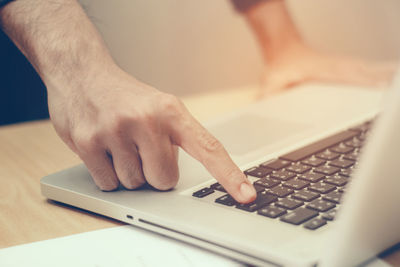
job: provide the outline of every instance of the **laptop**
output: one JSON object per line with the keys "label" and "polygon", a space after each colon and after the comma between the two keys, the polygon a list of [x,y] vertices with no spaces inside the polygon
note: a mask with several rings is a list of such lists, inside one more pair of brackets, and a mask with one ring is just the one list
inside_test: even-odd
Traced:
{"label": "laptop", "polygon": [[181,151],[179,162],[181,177],[177,186],[169,192],[159,192],[147,187],[132,191],[121,189],[114,192],[102,192],[97,188],[84,165],[79,165],[45,177],[41,179],[42,194],[47,198],[110,217],[200,247],[245,263],[260,266],[349,266],[363,263],[378,253],[400,242],[400,213],[397,208],[400,203],[400,172],[397,168],[400,148],[400,73],[389,91],[366,89],[339,85],[311,84],[298,87],[215,119],[205,125],[225,146],[234,160],[254,184],[258,192],[256,201],[245,205],[236,203],[199,163]]}

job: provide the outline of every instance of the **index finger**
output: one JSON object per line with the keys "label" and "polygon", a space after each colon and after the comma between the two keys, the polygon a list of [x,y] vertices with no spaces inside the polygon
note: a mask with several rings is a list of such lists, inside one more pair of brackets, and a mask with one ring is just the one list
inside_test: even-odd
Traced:
{"label": "index finger", "polygon": [[189,114],[188,115],[184,122],[179,122],[175,127],[172,138],[175,143],[183,148],[190,155],[202,163],[212,176],[216,178],[219,182],[235,200],[241,203],[248,203],[255,200],[256,196],[256,191],[251,183],[240,169],[235,164],[221,143],[212,135]]}

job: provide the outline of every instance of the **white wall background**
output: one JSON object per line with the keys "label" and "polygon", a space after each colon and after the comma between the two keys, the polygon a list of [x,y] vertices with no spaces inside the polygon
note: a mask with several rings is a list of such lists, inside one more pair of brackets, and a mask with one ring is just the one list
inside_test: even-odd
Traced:
{"label": "white wall background", "polygon": [[101,32],[111,50],[113,56],[124,69],[138,78],[164,91],[181,94],[239,86],[257,82],[262,72],[262,61],[254,38],[242,17],[233,10],[228,0],[217,1],[212,0],[82,0],[83,5]]}
{"label": "white wall background", "polygon": [[324,50],[370,58],[373,59],[391,59],[400,55],[400,0],[291,0],[286,0],[294,20],[304,39],[317,48]]}
{"label": "white wall background", "polygon": [[[263,70],[263,65],[255,38],[242,17],[233,10],[228,0],[80,0],[105,39],[114,57],[121,67],[139,79],[152,85],[163,91],[180,95],[207,90],[218,90],[252,84],[257,85]],[[400,53],[400,0],[287,0],[291,14],[304,38],[312,45],[323,50],[352,54],[373,58],[390,58]]]}

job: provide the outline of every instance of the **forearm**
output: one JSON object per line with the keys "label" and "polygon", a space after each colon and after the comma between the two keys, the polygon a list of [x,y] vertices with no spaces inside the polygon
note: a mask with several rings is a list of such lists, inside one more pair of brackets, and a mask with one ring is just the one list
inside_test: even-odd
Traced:
{"label": "forearm", "polygon": [[247,20],[254,32],[261,46],[264,58],[268,62],[274,61],[276,57],[279,57],[282,52],[294,45],[298,45],[302,43],[301,38],[291,19],[289,14],[286,8],[285,1],[281,0],[271,0],[260,3],[246,11],[245,14]]}
{"label": "forearm", "polygon": [[113,61],[106,48],[99,34],[82,9],[76,0],[16,0],[3,7],[0,11],[0,21],[3,29],[25,55],[35,68],[47,86],[51,85],[76,83],[83,82],[100,68],[114,65]]}

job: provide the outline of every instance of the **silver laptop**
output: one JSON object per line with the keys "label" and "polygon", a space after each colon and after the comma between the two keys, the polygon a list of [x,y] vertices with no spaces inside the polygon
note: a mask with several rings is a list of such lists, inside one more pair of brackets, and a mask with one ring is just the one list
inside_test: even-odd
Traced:
{"label": "silver laptop", "polygon": [[256,103],[206,124],[207,128],[222,141],[234,160],[254,183],[258,192],[256,201],[247,205],[237,204],[201,165],[182,151],[179,163],[181,174],[180,181],[174,190],[167,192],[157,192],[147,187],[133,191],[120,190],[113,192],[102,192],[95,186],[84,164],[44,177],[41,181],[42,194],[48,198],[100,214],[168,236],[229,257],[245,263],[261,265],[310,266],[322,264],[326,266],[348,266],[362,263],[383,250],[400,242],[400,213],[397,208],[400,203],[400,171],[398,167],[400,143],[400,73],[388,95],[380,90],[372,90],[336,85],[305,85],[267,100]]}

